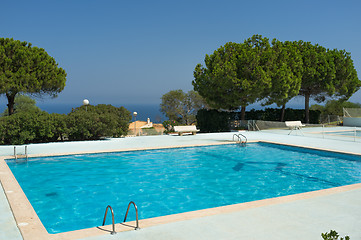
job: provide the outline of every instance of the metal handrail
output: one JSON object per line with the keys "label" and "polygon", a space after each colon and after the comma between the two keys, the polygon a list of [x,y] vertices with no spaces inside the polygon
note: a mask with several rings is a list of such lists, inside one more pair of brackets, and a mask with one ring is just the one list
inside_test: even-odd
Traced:
{"label": "metal handrail", "polygon": [[105,223],[108,210],[110,208],[112,216],[112,230],[111,234],[114,235],[112,234],[116,234],[115,227],[114,217],[114,213],[112,208],[109,204],[106,208],[105,212],[105,216],[104,217],[102,226],[104,226]]}
{"label": "metal handrail", "polygon": [[14,146],[14,152],[15,162],[17,162],[17,157],[16,150],[16,146]]}
{"label": "metal handrail", "polygon": [[[25,154],[23,155],[18,155],[21,157],[22,156],[26,157],[26,163],[28,160],[28,155],[27,146],[25,146]],[[18,157],[16,149],[16,146],[14,146],[14,155],[15,161],[17,164]]]}
{"label": "metal handrail", "polygon": [[131,204],[133,204],[136,212],[136,225],[135,230],[141,229],[139,227],[138,214],[138,210],[136,204],[132,201],[130,202],[129,202],[126,213],[125,217],[123,222],[126,222],[127,217],[129,210]]}
{"label": "metal handrail", "polygon": [[[236,136],[237,137],[239,142],[240,142],[241,145],[245,146],[247,142],[248,141],[246,136],[240,133],[236,134],[234,134],[233,137],[233,142],[234,140],[234,136]],[[242,141],[241,135],[245,140],[246,141]]]}

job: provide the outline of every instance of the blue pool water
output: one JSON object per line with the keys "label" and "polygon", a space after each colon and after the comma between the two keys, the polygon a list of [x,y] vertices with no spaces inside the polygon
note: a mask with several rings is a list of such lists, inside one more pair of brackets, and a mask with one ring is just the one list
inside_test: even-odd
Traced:
{"label": "blue pool water", "polygon": [[[26,163],[7,162],[48,232],[55,233],[92,227],[101,225],[106,206],[110,204],[114,208],[116,222],[122,222],[129,201],[133,201],[138,205],[140,219],[166,215],[239,203],[323,189],[361,182],[361,157],[262,143],[252,143],[243,148],[238,145],[228,145],[128,152],[37,158],[31,159]],[[134,220],[133,210],[131,212],[130,220]],[[107,224],[111,224],[109,216]]]}

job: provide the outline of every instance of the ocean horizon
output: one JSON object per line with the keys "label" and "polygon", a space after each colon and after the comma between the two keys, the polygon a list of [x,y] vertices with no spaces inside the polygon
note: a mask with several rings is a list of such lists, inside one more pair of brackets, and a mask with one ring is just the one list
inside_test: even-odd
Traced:
{"label": "ocean horizon", "polygon": [[[168,119],[164,114],[160,112],[160,108],[159,104],[128,104],[120,105],[112,104],[113,106],[120,107],[122,106],[132,113],[132,121],[134,121],[133,112],[137,112],[138,114],[135,120],[146,121],[149,117],[151,121],[155,123],[161,123]],[[80,106],[79,104],[63,103],[37,103],[36,105],[42,110],[51,113],[67,114],[71,112],[72,109]],[[0,107],[0,113],[4,112],[6,105]]]}
{"label": "ocean horizon", "polygon": [[[110,104],[117,107],[123,106],[132,113],[137,112],[136,120],[147,121],[147,118],[150,118],[150,121],[156,123],[161,123],[168,119],[160,110],[160,104],[122,104],[124,105],[116,104]],[[72,109],[80,106],[80,103],[47,103],[39,102],[35,104],[40,108],[40,109],[49,113],[53,113],[66,114],[70,113]],[[247,106],[246,112],[252,109],[258,110],[263,109],[269,107],[274,108],[278,107],[273,105],[271,106],[262,106],[257,103]],[[298,109],[302,108],[302,104],[294,102],[286,105],[286,108],[293,108]],[[7,104],[3,104],[0,108],[0,113],[4,112]],[[131,121],[134,121],[133,113]]]}

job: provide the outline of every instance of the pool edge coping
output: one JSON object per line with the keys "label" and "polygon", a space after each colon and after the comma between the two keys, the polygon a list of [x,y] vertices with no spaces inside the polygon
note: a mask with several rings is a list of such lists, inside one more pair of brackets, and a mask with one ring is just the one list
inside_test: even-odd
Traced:
{"label": "pool edge coping", "polygon": [[[111,225],[90,228],[60,233],[54,234],[48,233],[16,179],[12,173],[5,160],[13,159],[13,156],[0,156],[0,180],[6,197],[18,228],[24,240],[41,239],[76,239],[109,234],[111,231]],[[242,203],[182,213],[140,220],[140,227],[144,228],[169,223],[188,220],[192,219],[244,210],[254,208],[290,202],[349,191],[356,189],[361,189],[361,183],[338,187],[303,193]],[[183,145],[160,147],[136,148],[122,149],[99,151],[76,152],[48,154],[40,154],[28,155],[30,157],[61,156],[79,154],[85,154],[104,153],[147,150],[152,150],[191,147],[220,145],[231,144],[235,144],[235,142],[218,142],[218,143]],[[355,153],[315,147],[311,147],[294,144],[287,144],[275,141],[259,140],[249,142],[261,142],[294,147],[355,155],[361,156],[361,154]],[[126,224],[116,223],[116,231],[119,232],[133,230],[136,222],[127,222]]]}

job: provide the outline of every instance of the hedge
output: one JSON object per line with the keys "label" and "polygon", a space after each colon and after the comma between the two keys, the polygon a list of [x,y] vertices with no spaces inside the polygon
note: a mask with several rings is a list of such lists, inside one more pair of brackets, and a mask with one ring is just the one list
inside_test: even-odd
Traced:
{"label": "hedge", "polygon": [[[201,132],[225,132],[230,131],[230,121],[237,120],[241,119],[241,112],[229,112],[214,110],[210,110],[202,109],[197,112],[197,125]],[[252,120],[275,121],[280,121],[281,109],[273,108],[267,108],[263,110],[253,110],[247,111],[245,116],[246,120]],[[305,111],[300,109],[296,109],[286,108],[285,111],[285,117],[284,121],[290,121],[301,120],[305,119]],[[320,116],[321,112],[317,110],[310,110],[310,123],[316,124],[319,123]]]}
{"label": "hedge", "polygon": [[69,140],[71,141],[80,140],[93,140],[100,139],[104,137],[119,137],[127,135],[131,115],[129,111],[122,107],[118,108],[110,105],[99,105],[95,106],[87,106],[87,110],[84,106],[72,110],[68,115],[62,114],[50,114],[44,111],[37,110],[17,113],[10,116],[0,117],[0,144],[11,145],[34,143],[40,143]]}

